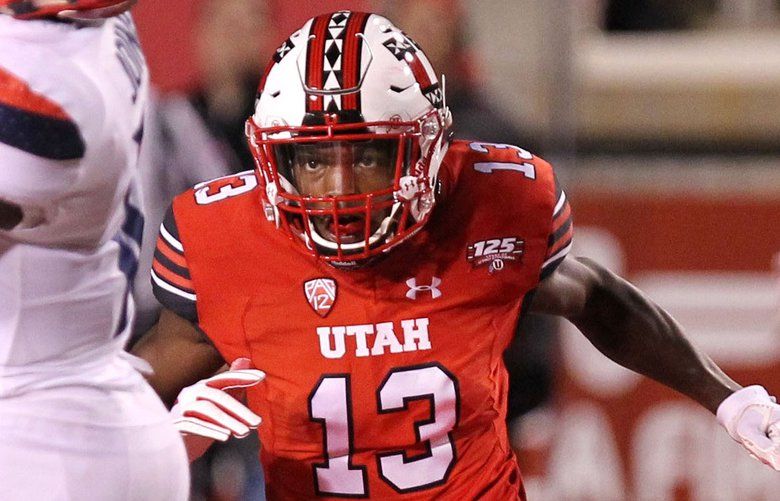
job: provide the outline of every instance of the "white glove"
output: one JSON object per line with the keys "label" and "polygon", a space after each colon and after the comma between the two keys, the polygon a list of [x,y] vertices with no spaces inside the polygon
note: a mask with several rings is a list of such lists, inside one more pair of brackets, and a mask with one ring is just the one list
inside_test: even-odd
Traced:
{"label": "white glove", "polygon": [[265,373],[252,367],[250,359],[242,358],[233,362],[230,370],[200,381],[182,390],[170,412],[175,426],[183,436],[190,461],[201,456],[214,440],[225,441],[231,436],[241,438],[246,436],[261,423],[261,417],[253,412],[241,402],[246,388],[256,385],[265,378]]}
{"label": "white glove", "polygon": [[775,397],[770,396],[762,386],[754,385],[738,390],[724,400],[717,409],[717,419],[720,424],[725,427],[731,437],[742,445],[750,452],[752,457],[770,466],[776,470],[780,470],[780,406],[776,402]]}

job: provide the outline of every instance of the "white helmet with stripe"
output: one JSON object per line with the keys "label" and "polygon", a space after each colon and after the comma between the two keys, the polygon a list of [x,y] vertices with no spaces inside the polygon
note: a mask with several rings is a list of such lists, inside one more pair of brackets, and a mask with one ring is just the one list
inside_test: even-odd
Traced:
{"label": "white helmet with stripe", "polygon": [[371,257],[382,254],[417,232],[428,219],[434,204],[438,170],[446,150],[451,119],[444,101],[444,92],[431,65],[419,46],[387,19],[375,14],[341,11],[312,18],[277,49],[260,83],[254,114],[247,122],[247,133],[269,209],[278,226],[304,244],[314,254],[335,265],[348,266],[366,262]]}

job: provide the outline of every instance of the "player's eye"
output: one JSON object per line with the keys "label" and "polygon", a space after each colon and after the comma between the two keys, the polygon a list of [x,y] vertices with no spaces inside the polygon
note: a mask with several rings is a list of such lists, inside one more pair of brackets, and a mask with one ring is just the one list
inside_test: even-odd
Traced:
{"label": "player's eye", "polygon": [[303,154],[305,155],[300,155],[296,162],[299,168],[306,172],[316,172],[322,169],[324,165],[320,158],[316,155],[312,154]]}
{"label": "player's eye", "polygon": [[379,166],[379,156],[375,150],[367,149],[360,153],[358,157],[358,161],[356,163],[357,167],[368,169],[375,168]]}

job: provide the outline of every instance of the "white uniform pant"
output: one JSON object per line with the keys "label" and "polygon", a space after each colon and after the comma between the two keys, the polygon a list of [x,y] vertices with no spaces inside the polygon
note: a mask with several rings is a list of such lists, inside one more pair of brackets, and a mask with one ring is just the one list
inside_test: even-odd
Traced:
{"label": "white uniform pant", "polygon": [[139,377],[139,382],[130,389],[112,390],[83,387],[58,388],[12,398],[0,398],[0,501],[186,501],[189,493],[189,468],[182,440],[171,424],[168,413],[151,388]]}

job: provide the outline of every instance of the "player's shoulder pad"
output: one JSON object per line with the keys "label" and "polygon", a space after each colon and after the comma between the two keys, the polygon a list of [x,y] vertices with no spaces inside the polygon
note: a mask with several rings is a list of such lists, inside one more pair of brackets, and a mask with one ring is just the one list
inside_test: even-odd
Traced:
{"label": "player's shoulder pad", "polygon": [[233,202],[238,202],[252,196],[250,193],[257,189],[259,185],[255,170],[245,171],[201,182],[176,197],[175,206],[188,206],[193,208],[202,207],[219,207],[223,205],[229,205]]}
{"label": "player's shoulder pad", "polygon": [[517,197],[531,193],[553,197],[555,192],[555,178],[552,166],[548,162],[525,149],[514,145],[473,141],[455,140],[446,155],[445,161],[455,184],[466,187],[474,194],[481,192],[492,194],[492,198]]}
{"label": "player's shoulder pad", "polygon": [[83,76],[79,69],[65,61],[56,53],[34,47],[26,47],[24,58],[7,56],[0,58],[0,142],[39,157],[55,160],[72,160],[82,158],[86,150],[86,142],[81,125],[87,122],[102,123],[105,107],[93,82]]}

